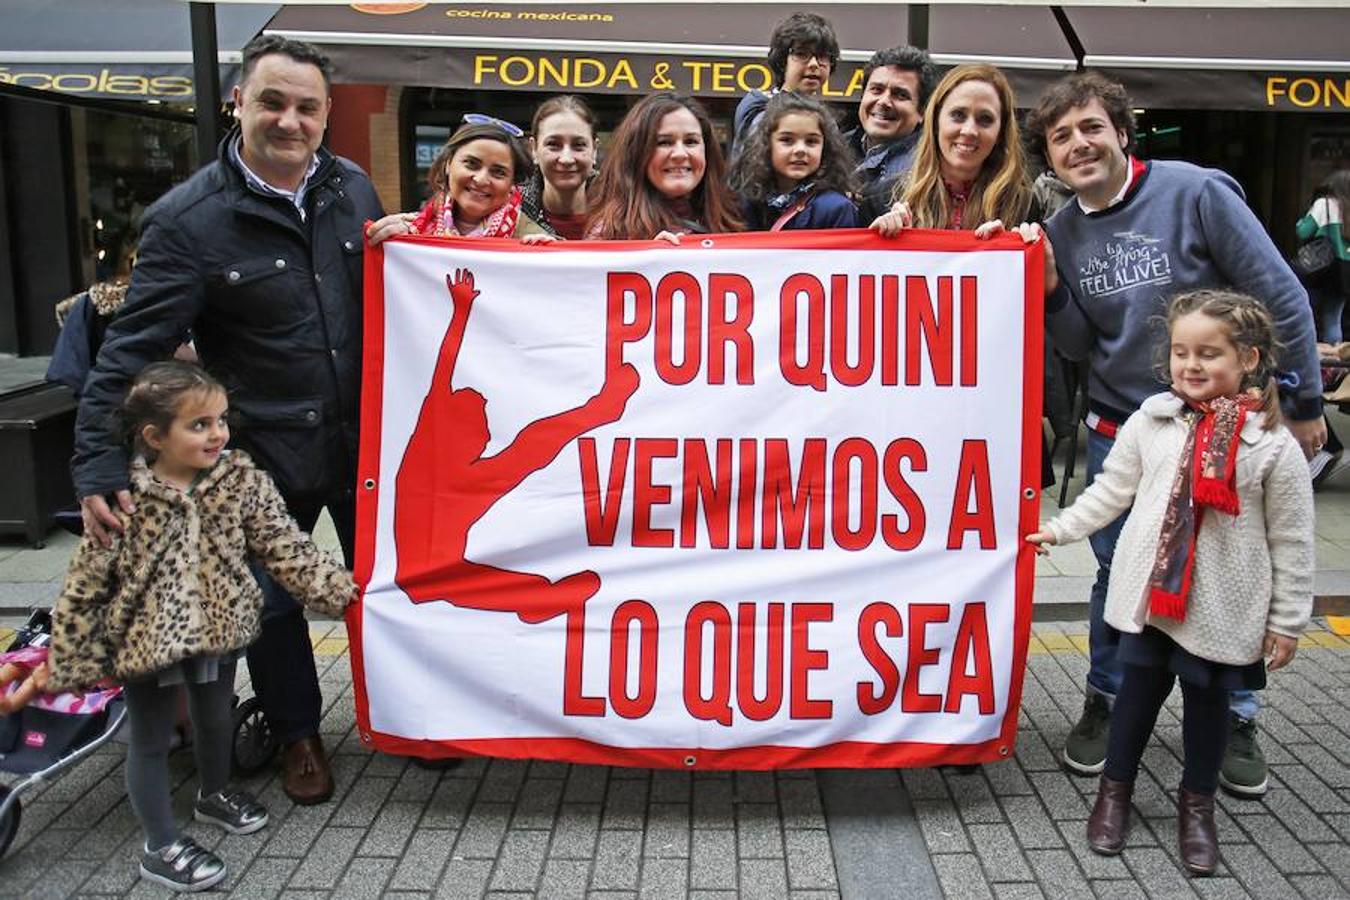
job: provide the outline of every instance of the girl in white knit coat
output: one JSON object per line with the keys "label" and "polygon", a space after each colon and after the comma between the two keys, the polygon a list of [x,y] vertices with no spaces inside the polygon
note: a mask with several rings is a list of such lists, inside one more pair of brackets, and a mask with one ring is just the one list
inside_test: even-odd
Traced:
{"label": "girl in white knit coat", "polygon": [[1090,848],[1101,854],[1119,854],[1125,843],[1134,778],[1161,706],[1179,676],[1184,700],[1183,729],[1184,769],[1178,797],[1180,850],[1183,863],[1196,875],[1212,874],[1219,858],[1212,807],[1227,735],[1228,691],[1265,687],[1265,674],[1290,662],[1312,609],[1313,508],[1308,466],[1296,440],[1280,423],[1274,360],[1274,326],[1267,309],[1251,297],[1230,291],[1202,290],[1177,296],[1167,310],[1166,368],[1172,391],[1150,397],[1124,424],[1099,476],[1071,506],[1027,539],[1039,547],[1083,539],[1130,509],[1118,543],[1106,600],[1105,620],[1122,633],[1119,649],[1124,678],[1113,708],[1105,768],[1087,831]]}

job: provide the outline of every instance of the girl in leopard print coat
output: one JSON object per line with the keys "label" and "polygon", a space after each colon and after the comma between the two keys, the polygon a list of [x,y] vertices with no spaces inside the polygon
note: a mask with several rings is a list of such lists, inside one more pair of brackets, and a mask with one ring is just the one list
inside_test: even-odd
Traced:
{"label": "girl in leopard print coat", "polygon": [[267,810],[246,792],[230,789],[231,710],[236,660],[258,633],[263,594],[248,566],[254,558],[295,596],[329,614],[340,616],[356,591],[349,573],[296,526],[271,478],[242,453],[223,450],[228,437],[226,394],[220,384],[196,365],[174,361],[147,366],[129,390],[123,413],[139,452],[130,474],[134,512],[123,517],[123,529],[107,549],[88,533],[74,557],[55,610],[48,691],[87,687],[107,677],[123,683],[131,732],[126,768],[129,797],[147,836],[141,876],[177,890],[203,890],[225,877],[224,862],[181,833],[172,816],[166,755],[178,708],[178,685],[186,686],[201,786],[193,816],[235,833],[250,833],[267,825]]}

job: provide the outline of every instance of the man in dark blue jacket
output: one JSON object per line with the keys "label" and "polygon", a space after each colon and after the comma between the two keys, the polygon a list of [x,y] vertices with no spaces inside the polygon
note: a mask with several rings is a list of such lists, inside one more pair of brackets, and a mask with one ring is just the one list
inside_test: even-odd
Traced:
{"label": "man in dark blue jacket", "polygon": [[[312,45],[265,35],[244,48],[241,82],[234,90],[236,128],[222,143],[218,158],[155,203],[145,214],[138,260],[124,307],[111,323],[81,400],[73,470],[86,530],[107,543],[120,525],[107,500],[129,511],[128,460],[113,415],[130,380],[149,362],[169,357],[190,330],[202,363],[229,389],[233,440],[272,475],[300,526],[311,529],[322,509],[329,509],[350,565],[354,526],[354,490],[361,358],[362,231],[365,221],[381,217],[380,203],[365,172],[321,147],[331,102],[326,59]],[[251,678],[274,734],[284,745],[283,788],[296,803],[320,803],[332,795],[333,781],[318,733],[321,699],[306,622],[299,604],[271,580],[262,577],[265,599],[262,634],[247,654]]]}
{"label": "man in dark blue jacket", "polygon": [[859,221],[865,227],[890,208],[892,194],[898,181],[912,167],[922,131],[924,107],[937,81],[936,70],[927,52],[911,46],[898,46],[877,51],[864,68],[864,83],[858,109],[859,126],[844,135],[859,160],[857,172],[860,184]]}

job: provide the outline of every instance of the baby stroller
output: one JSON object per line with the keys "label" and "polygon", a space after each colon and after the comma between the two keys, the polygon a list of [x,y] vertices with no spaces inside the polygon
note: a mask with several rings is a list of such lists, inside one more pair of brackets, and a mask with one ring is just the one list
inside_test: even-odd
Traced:
{"label": "baby stroller", "polygon": [[[21,818],[20,795],[58,777],[114,738],[127,716],[121,688],[112,687],[83,694],[40,695],[26,706],[8,716],[0,716],[0,772],[23,776],[8,786],[0,785],[0,859],[4,856],[18,832]],[[233,716],[234,734],[232,757],[235,774],[245,777],[258,773],[270,764],[279,750],[256,696],[236,705]],[[16,634],[0,661],[41,659],[51,637],[51,616],[48,610],[35,610]]]}

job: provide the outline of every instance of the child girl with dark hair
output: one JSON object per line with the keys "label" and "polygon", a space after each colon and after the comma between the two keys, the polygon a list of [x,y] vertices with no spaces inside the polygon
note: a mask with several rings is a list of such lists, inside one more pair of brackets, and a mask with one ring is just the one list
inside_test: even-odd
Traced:
{"label": "child girl with dark hair", "polygon": [[763,117],[755,124],[729,178],[732,188],[739,196],[748,230],[767,231],[858,227],[857,209],[847,195],[855,189],[853,170],[857,164],[832,117],[821,102],[790,92],[780,92],[769,100]]}
{"label": "child girl with dark hair", "polygon": [[123,683],[130,733],[126,765],[127,794],[145,835],[140,877],[177,891],[204,891],[227,877],[224,862],[181,831],[172,812],[167,754],[178,711],[179,686],[186,687],[200,787],[192,810],[195,819],[237,834],[253,833],[267,825],[268,811],[250,794],[230,787],[233,685],[237,659],[258,634],[262,593],[248,566],[255,558],[295,597],[339,617],[356,592],[350,574],[297,527],[272,480],[243,453],[224,450],[229,437],[226,393],[221,384],[196,365],[173,360],[149,365],[132,383],[122,415],[137,452],[129,473],[135,506],[112,546],[105,549],[88,531],[74,556],[55,610],[46,690],[51,693],[86,688],[107,678]]}

